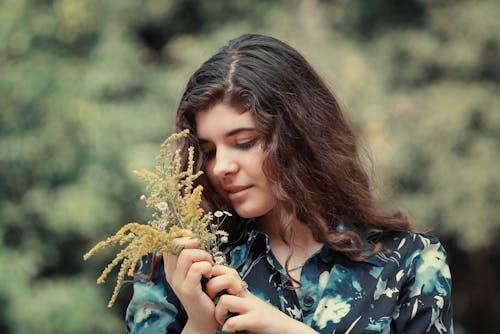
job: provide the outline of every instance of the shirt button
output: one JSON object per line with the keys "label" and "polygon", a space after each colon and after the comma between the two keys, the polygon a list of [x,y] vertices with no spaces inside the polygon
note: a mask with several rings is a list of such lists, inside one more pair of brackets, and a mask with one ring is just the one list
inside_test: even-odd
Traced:
{"label": "shirt button", "polygon": [[311,307],[314,303],[315,301],[313,297],[309,295],[307,295],[303,297],[303,300],[304,306],[309,307]]}

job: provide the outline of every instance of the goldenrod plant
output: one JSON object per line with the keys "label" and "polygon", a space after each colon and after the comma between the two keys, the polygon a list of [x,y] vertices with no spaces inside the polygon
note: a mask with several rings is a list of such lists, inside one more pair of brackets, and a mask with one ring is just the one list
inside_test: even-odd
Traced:
{"label": "goldenrod plant", "polygon": [[190,147],[188,153],[188,165],[186,170],[182,170],[180,154],[180,149],[174,150],[171,146],[179,139],[188,135],[188,130],[170,135],[163,143],[159,154],[156,159],[156,167],[153,172],[146,170],[134,171],[137,176],[148,183],[146,189],[149,195],[141,195],[141,200],[145,201],[147,207],[154,209],[150,220],[145,224],[134,222],[126,224],[113,235],[97,244],[84,255],[84,260],[88,259],[99,251],[111,246],[125,246],[108,265],[97,280],[98,285],[104,283],[111,271],[121,262],[114,291],[107,307],[113,306],[126,275],[133,277],[137,264],[142,257],[150,253],[160,255],[166,252],[177,254],[183,248],[173,246],[172,242],[175,238],[184,237],[195,237],[199,240],[201,247],[210,252],[218,264],[225,264],[225,257],[219,250],[220,245],[227,242],[228,237],[227,232],[219,229],[225,218],[231,214],[225,211],[206,212],[200,207],[203,188],[199,185],[194,187],[194,182],[203,172],[194,172],[194,148]]}

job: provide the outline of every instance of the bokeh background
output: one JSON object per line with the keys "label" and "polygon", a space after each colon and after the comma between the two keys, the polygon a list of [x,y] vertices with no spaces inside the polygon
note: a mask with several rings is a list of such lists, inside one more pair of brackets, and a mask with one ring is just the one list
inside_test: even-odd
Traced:
{"label": "bokeh background", "polygon": [[453,299],[456,333],[492,333],[500,329],[500,250],[499,246],[500,218],[500,2],[492,0],[336,0],[214,0],[0,0],[0,333],[124,333],[123,315],[131,293],[130,285],[125,286],[114,309],[105,308],[115,279],[100,287],[94,283],[101,269],[112,258],[111,250],[83,263],[82,253],[129,221],[145,221],[147,214],[139,198],[145,187],[130,171],[151,166],[163,139],[170,133],[172,117],[188,76],[226,41],[245,32],[270,34],[288,42],[304,54],[332,87],[370,154],[376,190],[385,206],[399,209],[413,217],[419,229],[438,234],[448,252],[454,283]]}

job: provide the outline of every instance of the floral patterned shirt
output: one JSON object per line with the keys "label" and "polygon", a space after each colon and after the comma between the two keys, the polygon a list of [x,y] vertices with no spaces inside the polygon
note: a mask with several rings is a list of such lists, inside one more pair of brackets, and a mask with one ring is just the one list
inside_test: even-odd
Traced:
{"label": "floral patterned shirt", "polygon": [[[301,287],[297,290],[289,289],[292,283],[285,271],[271,252],[268,238],[253,221],[247,221],[239,243],[227,251],[232,265],[247,283],[251,292],[293,318],[306,324],[320,333],[402,333],[410,334],[417,333],[453,333],[451,298],[451,278],[444,249],[436,238],[428,235],[405,232],[383,232],[362,234],[363,239],[368,242],[382,242],[389,250],[361,262],[352,261],[342,254],[325,247],[310,257],[303,266],[300,279]],[[134,283],[134,295],[127,309],[126,320],[127,333],[136,334],[180,333],[187,320],[185,311],[166,281],[162,264],[155,272],[152,280],[148,281],[137,278]],[[151,257],[146,257],[141,262],[139,272],[147,274],[151,271]]]}

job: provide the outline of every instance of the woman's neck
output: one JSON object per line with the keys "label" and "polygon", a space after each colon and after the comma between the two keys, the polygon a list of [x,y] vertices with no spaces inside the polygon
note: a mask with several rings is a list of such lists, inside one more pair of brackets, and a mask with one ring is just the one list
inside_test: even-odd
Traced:
{"label": "woman's neck", "polygon": [[290,239],[283,240],[282,238],[281,231],[280,216],[278,212],[269,212],[266,216],[259,219],[259,225],[264,232],[268,235],[271,249],[274,255],[283,267],[288,259],[288,269],[303,266],[307,259],[319,250],[323,245],[323,244],[315,240],[309,227],[305,224],[297,220],[292,221],[291,226],[293,236],[283,236]]}

